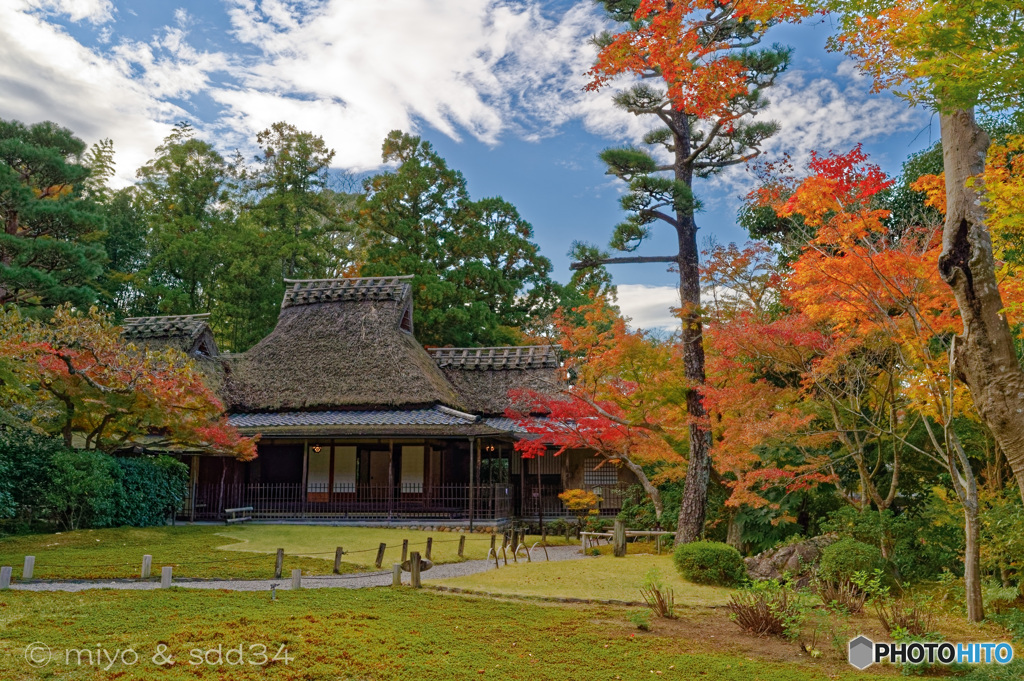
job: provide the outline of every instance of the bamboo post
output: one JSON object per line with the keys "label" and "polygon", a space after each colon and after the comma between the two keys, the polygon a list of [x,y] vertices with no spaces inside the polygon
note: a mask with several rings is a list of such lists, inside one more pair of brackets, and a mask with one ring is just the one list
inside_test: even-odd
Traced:
{"label": "bamboo post", "polygon": [[375,565],[379,570],[382,566],[382,562],[386,548],[386,543],[380,543],[375,561]]}
{"label": "bamboo post", "polygon": [[10,587],[12,572],[12,567],[8,566],[0,567],[0,590],[6,590]]}
{"label": "bamboo post", "polygon": [[297,590],[301,589],[301,569],[293,569],[291,573],[291,590]]}
{"label": "bamboo post", "polygon": [[164,566],[161,570],[161,588],[169,588],[172,583],[172,566]]}
{"label": "bamboo post", "polygon": [[141,572],[141,579],[149,579],[151,575],[152,563],[152,556],[148,554],[143,556]]}
{"label": "bamboo post", "polygon": [[278,548],[276,554],[275,569],[274,578],[279,579],[282,577],[284,550],[283,548]]}
{"label": "bamboo post", "polygon": [[405,538],[402,545],[402,557],[401,559],[404,564],[408,558],[408,549],[409,541]]}
{"label": "bamboo post", "polygon": [[432,537],[428,537],[426,541],[426,545],[425,556],[427,560],[431,560],[432,548]]}
{"label": "bamboo post", "polygon": [[626,543],[625,524],[623,520],[616,519],[614,522],[614,545],[613,552],[615,557],[625,557],[627,548]]}
{"label": "bamboo post", "polygon": [[459,542],[458,553],[459,558],[464,558],[464,552],[466,539],[465,535],[461,535]]}
{"label": "bamboo post", "polygon": [[411,563],[410,567],[411,577],[411,583],[414,588],[421,588],[420,573],[420,556],[419,552],[412,552],[410,558]]}
{"label": "bamboo post", "polygon": [[401,565],[397,563],[393,565],[392,574],[392,587],[400,587],[402,583],[401,575],[402,571]]}
{"label": "bamboo post", "polygon": [[31,580],[33,576],[35,557],[33,556],[26,556],[24,560],[23,572],[21,577],[22,581]]}
{"label": "bamboo post", "polygon": [[334,574],[340,574],[341,561],[343,553],[343,549],[340,545],[336,550],[333,570]]}

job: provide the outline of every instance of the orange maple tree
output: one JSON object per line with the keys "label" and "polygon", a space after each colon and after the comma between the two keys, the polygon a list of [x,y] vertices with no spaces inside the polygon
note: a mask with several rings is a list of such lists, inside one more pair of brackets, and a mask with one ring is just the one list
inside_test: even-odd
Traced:
{"label": "orange maple tree", "polygon": [[62,437],[68,446],[112,452],[136,448],[189,449],[226,454],[245,460],[256,457],[255,438],[243,437],[228,423],[222,405],[193,362],[178,350],[140,348],[124,341],[117,326],[108,317],[93,310],[84,314],[65,306],[56,309],[51,320],[45,321],[22,317],[17,310],[0,310],[0,405],[8,414],[25,416],[33,427]]}

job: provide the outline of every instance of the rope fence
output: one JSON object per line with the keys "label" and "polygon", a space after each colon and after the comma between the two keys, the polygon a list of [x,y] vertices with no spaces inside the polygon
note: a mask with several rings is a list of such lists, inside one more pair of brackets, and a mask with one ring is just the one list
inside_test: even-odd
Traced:
{"label": "rope fence", "polygon": [[[494,558],[495,568],[499,568],[498,551],[507,556],[507,549],[511,548],[513,560],[524,549],[530,561],[530,549],[525,545],[526,532],[517,530],[480,537],[462,534],[457,538],[436,540],[432,537],[419,541],[388,545],[383,542],[372,548],[347,550],[339,546],[333,551],[297,552],[288,556],[292,558],[335,556],[334,574],[317,575],[307,574],[308,579],[358,579],[380,576],[393,573],[381,569],[385,554],[401,551],[403,564],[409,565],[408,556],[422,556],[431,561],[433,546],[459,542],[458,558],[465,561],[464,548],[468,542],[490,542],[490,547],[484,561]],[[133,577],[105,577],[96,579],[156,579],[150,574],[154,565],[159,566],[162,586],[170,586],[172,568],[186,569],[204,565],[228,565],[242,563],[254,563],[272,555],[276,558],[272,579],[281,579],[283,572],[284,549],[278,549],[275,554],[253,552],[231,558],[157,561],[149,554],[143,554],[141,563],[129,562],[107,563],[36,563],[37,556],[25,555],[20,582],[60,581],[85,579],[80,577],[48,577],[44,579],[33,579],[37,567],[48,570],[62,570],[66,571],[119,568],[135,568]],[[340,574],[341,559],[345,556],[376,553],[375,567],[379,570]],[[13,575],[13,567],[3,565],[0,569],[0,590],[9,588]],[[252,576],[234,577],[217,575],[216,580],[251,580]],[[533,548],[541,545],[547,558],[546,537],[540,542],[535,542]],[[298,575],[302,571],[292,570],[293,585]],[[132,547],[123,550],[145,551],[145,547]],[[425,552],[421,554],[420,547],[425,547]]]}

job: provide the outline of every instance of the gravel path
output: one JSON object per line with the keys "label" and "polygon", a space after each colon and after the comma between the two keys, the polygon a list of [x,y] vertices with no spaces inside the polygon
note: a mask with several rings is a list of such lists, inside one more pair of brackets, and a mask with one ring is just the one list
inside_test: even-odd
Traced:
{"label": "gravel path", "polygon": [[[11,590],[34,591],[79,591],[93,589],[149,590],[161,588],[159,581],[123,580],[74,580],[70,581],[38,581],[11,584]],[[302,588],[345,588],[354,589],[391,585],[393,572],[389,571],[343,575],[302,577]],[[281,590],[291,589],[291,576],[276,580],[209,580],[187,579],[174,580],[174,586],[199,589],[217,589],[237,591],[268,591],[273,583]],[[494,560],[472,560],[463,562],[436,565],[422,575],[423,581],[433,581],[469,575],[494,569]],[[585,558],[577,546],[560,546],[547,548],[549,560],[554,561],[574,560]],[[544,551],[539,547],[530,553],[533,560],[544,560]],[[410,575],[403,572],[403,583],[409,584]],[[526,557],[520,556],[518,561],[523,562]]]}

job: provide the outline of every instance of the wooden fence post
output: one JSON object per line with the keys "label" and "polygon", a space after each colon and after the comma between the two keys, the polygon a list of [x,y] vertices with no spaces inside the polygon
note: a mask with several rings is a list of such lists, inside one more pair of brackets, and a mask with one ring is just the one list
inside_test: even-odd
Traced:
{"label": "wooden fence post", "polygon": [[0,567],[0,590],[6,590],[10,587],[12,572],[12,567],[8,566]]}
{"label": "wooden fence post", "polygon": [[141,572],[141,579],[149,579],[151,576],[152,560],[152,556],[148,554],[143,556]]}
{"label": "wooden fence post", "polygon": [[33,556],[26,556],[24,560],[23,572],[21,577],[22,581],[31,580],[33,576],[35,557]]}
{"label": "wooden fence post", "polygon": [[293,569],[291,573],[291,590],[297,590],[301,589],[301,569]]}
{"label": "wooden fence post", "polygon": [[402,560],[403,564],[408,558],[408,550],[409,540],[405,539],[402,545]]}
{"label": "wooden fence post", "polygon": [[464,558],[464,551],[466,539],[465,535],[462,535],[459,540],[458,555],[460,558]]}
{"label": "wooden fence post", "polygon": [[432,548],[432,537],[428,537],[426,541],[426,545],[425,556],[427,560],[431,560]]}
{"label": "wooden fence post", "polygon": [[382,566],[384,555],[386,548],[386,543],[380,543],[375,561],[375,565],[379,570]]}
{"label": "wooden fence post", "polygon": [[615,557],[622,557],[626,556],[627,549],[626,540],[625,525],[624,521],[616,519],[614,522],[614,528],[613,532],[614,538],[614,543],[613,552]]}
{"label": "wooden fence post", "polygon": [[402,569],[400,564],[394,564],[393,566],[392,575],[393,579],[392,584],[393,587],[397,587],[401,586],[402,582],[401,577]]}
{"label": "wooden fence post", "polygon": [[334,574],[340,574],[340,569],[343,552],[343,549],[340,545],[336,550],[333,570]]}
{"label": "wooden fence post", "polygon": [[494,551],[496,556],[496,536],[493,532],[491,535],[490,542],[490,549]]}
{"label": "wooden fence post", "polygon": [[420,573],[420,553],[415,551],[411,553],[410,559],[411,563],[410,567],[411,577],[411,583],[414,588],[421,588]]}
{"label": "wooden fence post", "polygon": [[169,588],[172,583],[172,566],[163,566],[161,572],[161,588]]}
{"label": "wooden fence post", "polygon": [[276,554],[275,568],[274,579],[281,579],[282,575],[284,552],[284,548],[278,548]]}

